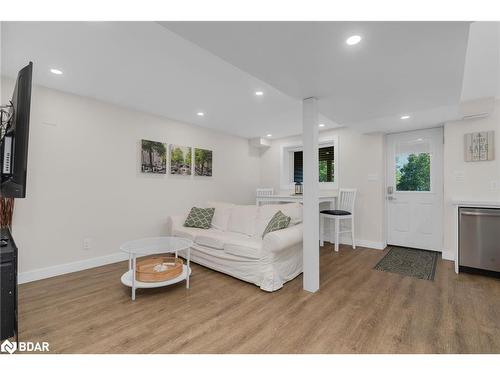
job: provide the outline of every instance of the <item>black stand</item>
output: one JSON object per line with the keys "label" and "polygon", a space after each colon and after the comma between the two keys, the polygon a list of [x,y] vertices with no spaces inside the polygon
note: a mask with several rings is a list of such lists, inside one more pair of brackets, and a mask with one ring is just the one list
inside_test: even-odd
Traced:
{"label": "black stand", "polygon": [[0,238],[3,243],[0,247],[0,336],[0,340],[15,337],[18,342],[18,293],[17,286],[18,250],[8,228],[1,228]]}

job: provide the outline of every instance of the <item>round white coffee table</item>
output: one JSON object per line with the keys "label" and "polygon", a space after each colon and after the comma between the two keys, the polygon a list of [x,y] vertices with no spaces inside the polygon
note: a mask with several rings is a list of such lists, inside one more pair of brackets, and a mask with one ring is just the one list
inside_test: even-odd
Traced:
{"label": "round white coffee table", "polygon": [[[186,288],[189,288],[189,278],[191,273],[190,262],[190,249],[192,245],[192,241],[184,238],[176,237],[154,237],[150,238],[146,238],[130,241],[125,243],[120,246],[120,250],[129,254],[129,270],[121,276],[121,282],[125,285],[132,288],[132,300],[135,300],[136,289],[141,288],[156,288],[174,284],[186,280]],[[135,279],[136,271],[136,258],[141,256],[166,253],[175,253],[175,257],[178,258],[178,252],[186,250],[186,256],[187,264],[183,265],[182,273],[176,278],[160,282],[140,282]]]}

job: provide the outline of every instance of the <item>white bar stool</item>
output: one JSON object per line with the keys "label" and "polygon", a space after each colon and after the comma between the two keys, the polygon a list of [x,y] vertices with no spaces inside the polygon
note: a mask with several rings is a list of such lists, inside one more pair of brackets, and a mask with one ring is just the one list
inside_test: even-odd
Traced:
{"label": "white bar stool", "polygon": [[[356,248],[355,243],[354,218],[354,207],[357,189],[340,189],[336,209],[332,210],[324,210],[320,211],[320,246],[324,246],[324,238],[323,240],[325,223],[327,219],[335,219],[335,251],[339,252],[339,233],[351,233],[353,250]],[[340,220],[351,220],[350,230],[340,231]]]}

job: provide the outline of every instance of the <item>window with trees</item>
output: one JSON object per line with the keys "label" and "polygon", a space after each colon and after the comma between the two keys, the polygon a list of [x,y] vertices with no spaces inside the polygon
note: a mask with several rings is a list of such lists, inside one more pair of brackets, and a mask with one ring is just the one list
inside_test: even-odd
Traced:
{"label": "window with trees", "polygon": [[[318,140],[318,158],[319,186],[320,190],[325,190],[338,189],[339,179],[339,159],[338,136],[333,135]],[[282,146],[281,155],[280,188],[283,190],[293,190],[296,182],[303,182],[303,145],[298,143],[296,144],[286,144]]]}
{"label": "window with trees", "polygon": [[430,139],[422,138],[403,140],[396,144],[395,163],[395,183],[396,191],[404,191],[427,192],[431,191],[431,146]]}
{"label": "window with trees", "polygon": [[[334,146],[327,146],[325,147],[320,147],[318,151],[319,177],[319,182],[334,182],[335,178],[335,172],[334,174],[335,167]],[[293,151],[293,182],[303,182],[303,151]]]}
{"label": "window with trees", "polygon": [[405,155],[398,155],[396,158],[396,191],[431,191],[430,165],[431,161],[430,155],[427,151],[422,153],[413,153]]}

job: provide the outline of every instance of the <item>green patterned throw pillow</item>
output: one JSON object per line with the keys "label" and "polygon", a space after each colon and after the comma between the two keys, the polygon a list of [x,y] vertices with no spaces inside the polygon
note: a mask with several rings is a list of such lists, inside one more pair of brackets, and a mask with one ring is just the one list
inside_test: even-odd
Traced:
{"label": "green patterned throw pillow", "polygon": [[271,219],[268,224],[263,233],[262,237],[263,237],[268,233],[286,228],[287,228],[291,220],[291,217],[289,217],[283,214],[282,211],[278,211]]}
{"label": "green patterned throw pillow", "polygon": [[209,229],[211,226],[212,219],[214,215],[215,208],[204,208],[192,207],[192,208],[184,224],[185,227],[191,227],[205,229]]}

